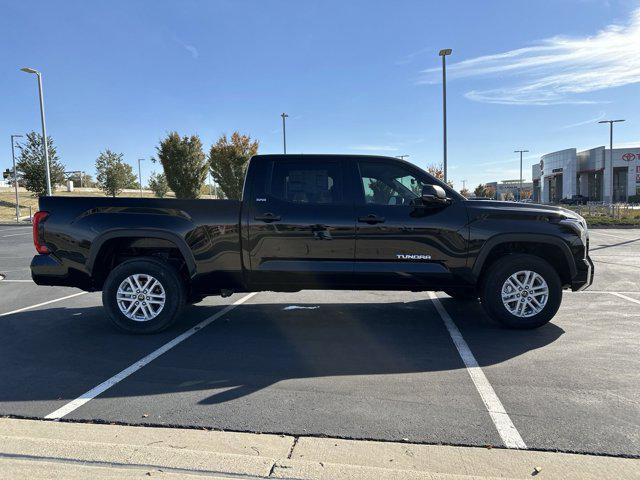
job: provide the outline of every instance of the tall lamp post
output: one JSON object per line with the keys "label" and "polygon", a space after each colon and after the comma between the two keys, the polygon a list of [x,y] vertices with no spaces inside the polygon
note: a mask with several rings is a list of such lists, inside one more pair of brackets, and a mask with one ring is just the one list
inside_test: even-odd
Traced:
{"label": "tall lamp post", "polygon": [[597,122],[601,124],[608,123],[610,128],[610,154],[611,176],[611,196],[610,196],[612,205],[614,202],[614,179],[613,156],[613,124],[626,121],[623,119],[618,119],[616,120],[604,120]]}
{"label": "tall lamp post", "polygon": [[47,195],[51,196],[52,194],[50,176],[50,172],[49,157],[47,136],[44,106],[42,82],[42,76],[40,72],[31,68],[26,67],[21,69],[24,72],[36,75],[38,82],[40,106],[42,130],[44,154],[45,154],[45,163],[46,179]]}
{"label": "tall lamp post", "polygon": [[447,177],[447,125],[446,102],[446,56],[451,55],[453,49],[441,49],[438,55],[442,57],[442,69],[443,101],[443,168],[444,182],[446,183],[448,178]]}
{"label": "tall lamp post", "polygon": [[23,135],[15,134],[11,136],[12,157],[13,163],[14,185],[15,192],[16,208],[16,220],[18,224],[20,221],[20,210],[19,203],[18,186],[17,173],[14,148],[15,144],[14,138],[24,137]]}
{"label": "tall lamp post", "polygon": [[286,120],[285,120],[288,116],[287,114],[283,112],[280,116],[282,117],[283,133],[283,149],[285,155],[287,153],[286,146]]}
{"label": "tall lamp post", "polygon": [[146,159],[143,159],[139,158],[138,161],[139,178],[140,196],[141,198],[143,195],[142,181],[141,172],[141,162],[145,160]]}
{"label": "tall lamp post", "polygon": [[522,171],[523,153],[527,153],[530,151],[526,150],[517,150],[513,152],[515,153],[519,153],[520,159],[520,168],[519,189],[519,196],[518,200],[520,201],[522,198],[522,190],[523,178]]}

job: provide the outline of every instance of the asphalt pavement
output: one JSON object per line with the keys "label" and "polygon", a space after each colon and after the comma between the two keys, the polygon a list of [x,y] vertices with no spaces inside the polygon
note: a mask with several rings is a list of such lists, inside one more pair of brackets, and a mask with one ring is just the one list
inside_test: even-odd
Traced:
{"label": "asphalt pavement", "polygon": [[428,293],[308,291],[288,294],[264,292],[251,296],[211,297],[185,311],[182,321],[167,331],[154,336],[131,336],[115,331],[105,319],[98,293],[82,293],[77,289],[37,286],[29,281],[28,263],[34,252],[28,227],[0,227],[0,307],[0,415],[43,418],[66,408],[62,419],[143,425],[202,427],[224,430],[437,444],[505,447],[512,438],[520,438],[525,448],[534,449],[640,457],[640,230],[591,230],[591,252],[597,270],[594,285],[585,293],[565,292],[561,308],[552,323],[533,331],[505,331],[490,321],[477,303],[459,302],[439,293],[434,301]]}

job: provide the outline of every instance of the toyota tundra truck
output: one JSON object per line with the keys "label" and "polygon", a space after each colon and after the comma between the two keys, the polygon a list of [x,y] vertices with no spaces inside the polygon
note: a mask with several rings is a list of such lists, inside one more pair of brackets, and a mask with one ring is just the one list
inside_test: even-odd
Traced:
{"label": "toyota tundra truck", "polygon": [[135,334],[160,332],[178,319],[185,304],[200,302],[205,296],[260,291],[294,292],[306,289],[441,291],[460,301],[480,302],[488,315],[506,327],[524,329],[540,327],[551,320],[560,306],[563,290],[583,290],[593,282],[593,264],[588,255],[589,244],[586,220],[572,211],[554,206],[466,199],[450,187],[409,162],[395,158],[347,155],[256,155],[249,160],[241,200],[57,197],[42,197],[32,224],[36,254],[31,263],[32,279],[39,285],[72,286],[88,291],[101,291],[106,316],[120,329]]}

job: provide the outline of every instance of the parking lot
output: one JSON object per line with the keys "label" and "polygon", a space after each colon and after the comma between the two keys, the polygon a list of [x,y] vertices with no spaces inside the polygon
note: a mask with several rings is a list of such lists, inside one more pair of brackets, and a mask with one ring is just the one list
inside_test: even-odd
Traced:
{"label": "parking lot", "polygon": [[434,300],[428,293],[307,291],[293,294],[263,293],[209,299],[187,309],[181,322],[169,330],[154,336],[131,336],[116,332],[104,318],[99,293],[83,293],[75,289],[37,286],[30,281],[28,266],[34,252],[28,227],[2,226],[0,234],[0,316],[0,415],[210,428],[228,430],[482,446],[515,446],[508,443],[519,438],[527,448],[640,457],[640,230],[591,230],[591,253],[596,269],[594,285],[584,293],[565,292],[561,309],[551,323],[535,331],[506,331],[488,320],[479,304],[456,301],[439,292]]}

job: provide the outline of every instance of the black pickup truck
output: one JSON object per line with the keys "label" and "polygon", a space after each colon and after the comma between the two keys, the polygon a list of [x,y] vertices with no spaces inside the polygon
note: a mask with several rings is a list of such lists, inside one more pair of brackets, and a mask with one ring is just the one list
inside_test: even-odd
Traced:
{"label": "black pickup truck", "polygon": [[242,201],[123,198],[43,197],[33,223],[34,241],[38,253],[31,262],[32,277],[37,284],[73,286],[90,291],[102,291],[103,303],[110,319],[120,328],[133,333],[153,333],[168,327],[179,315],[183,306],[208,296],[253,291],[298,291],[304,289],[443,291],[456,299],[481,302],[487,313],[507,327],[532,329],[548,322],[559,308],[563,289],[581,290],[591,285],[594,267],[589,257],[587,227],[583,218],[568,210],[557,207],[506,202],[468,200],[415,165],[395,158],[345,155],[260,155],[252,157],[247,170]]}

